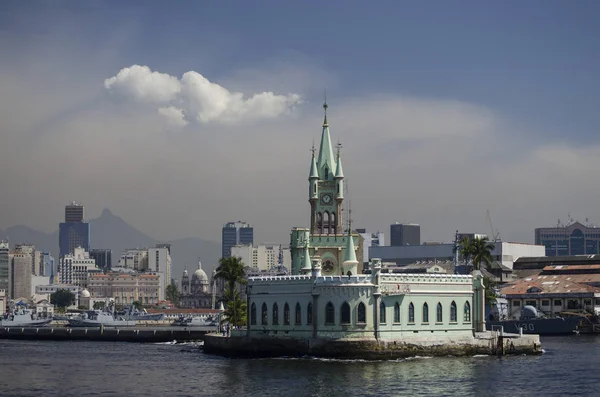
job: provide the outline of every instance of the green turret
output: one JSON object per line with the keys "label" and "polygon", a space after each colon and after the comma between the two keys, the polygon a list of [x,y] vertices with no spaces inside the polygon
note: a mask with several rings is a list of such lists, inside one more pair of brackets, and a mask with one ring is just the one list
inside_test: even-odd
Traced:
{"label": "green turret", "polygon": [[317,164],[320,177],[324,180],[332,180],[336,171],[336,166],[334,158],[329,129],[326,112],[328,107],[327,103],[324,103],[323,108],[325,109],[325,113],[322,133]]}

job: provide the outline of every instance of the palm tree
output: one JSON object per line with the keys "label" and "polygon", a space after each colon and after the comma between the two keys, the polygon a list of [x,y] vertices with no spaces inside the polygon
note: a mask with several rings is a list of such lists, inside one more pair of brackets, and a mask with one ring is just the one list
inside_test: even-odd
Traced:
{"label": "palm tree", "polygon": [[473,249],[474,247],[473,242],[474,240],[469,237],[465,236],[460,241],[458,245],[459,253],[463,260],[465,265],[468,265],[469,262],[473,256]]}
{"label": "palm tree", "polygon": [[247,303],[241,299],[240,292],[236,289],[231,289],[227,287],[225,294],[226,307],[223,313],[224,316],[229,323],[234,326],[242,326],[246,325],[247,315]]}
{"label": "palm tree", "polygon": [[229,290],[234,291],[236,284],[245,284],[246,280],[245,278],[246,274],[245,267],[240,257],[228,257],[226,258],[221,258],[214,277],[222,280],[226,283]]}
{"label": "palm tree", "polygon": [[491,253],[495,249],[495,245],[489,241],[487,237],[481,238],[476,238],[472,240],[471,247],[471,252],[473,264],[475,270],[481,270],[482,263],[486,268],[490,265],[493,259]]}

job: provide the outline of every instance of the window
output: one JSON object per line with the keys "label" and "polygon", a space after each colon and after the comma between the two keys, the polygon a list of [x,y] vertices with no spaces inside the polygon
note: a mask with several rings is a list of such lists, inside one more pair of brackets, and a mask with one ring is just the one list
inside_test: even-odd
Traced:
{"label": "window", "polygon": [[584,306],[591,306],[592,304],[592,300],[590,299],[584,299]]}
{"label": "window", "polygon": [[410,323],[414,323],[415,319],[414,318],[414,305],[412,302],[409,304],[408,311],[408,322]]}
{"label": "window", "polygon": [[277,303],[275,303],[273,304],[272,313],[272,324],[274,325],[278,325],[278,307]]}
{"label": "window", "polygon": [[550,300],[542,300],[541,303],[542,306],[550,306]]}
{"label": "window", "polygon": [[525,303],[525,305],[527,305],[535,307],[537,306],[537,304],[535,300],[526,300]]}
{"label": "window", "polygon": [[357,308],[357,323],[361,323],[362,324],[366,323],[366,307],[364,303],[362,302],[360,302]]}
{"label": "window", "polygon": [[436,321],[437,323],[441,323],[443,320],[443,311],[441,303],[438,302],[437,306],[437,310]]}
{"label": "window", "polygon": [[457,322],[457,307],[455,302],[453,300],[450,306],[450,322],[454,322],[453,323]]}
{"label": "window", "polygon": [[307,325],[311,325],[313,322],[313,316],[312,303],[309,303],[307,307]]}
{"label": "window", "polygon": [[290,311],[288,303],[286,302],[284,306],[284,325],[290,325]]}
{"label": "window", "polygon": [[325,309],[325,324],[329,324],[330,325],[335,324],[335,310],[333,304],[330,302],[328,302]]}
{"label": "window", "polygon": [[344,324],[349,324],[351,323],[350,306],[347,302],[344,302],[341,307],[341,323]]}
{"label": "window", "polygon": [[263,303],[261,310],[261,324],[264,325],[268,325],[268,311],[266,303]]}
{"label": "window", "polygon": [[464,311],[463,322],[468,323],[471,321],[470,305],[469,301],[466,301],[464,305]]}
{"label": "window", "polygon": [[251,307],[250,316],[250,324],[252,325],[256,325],[256,307],[255,303],[252,303]]}
{"label": "window", "polygon": [[429,312],[428,305],[429,304],[425,303],[423,305],[423,317],[422,322],[425,323],[429,323]]}
{"label": "window", "polygon": [[514,301],[513,302],[513,306],[517,307],[521,305],[521,302],[517,300],[516,300]]}
{"label": "window", "polygon": [[386,307],[383,301],[380,304],[380,323],[382,323],[382,324],[386,323]]}
{"label": "window", "polygon": [[399,303],[396,302],[394,306],[394,323],[400,323],[400,307]]}
{"label": "window", "polygon": [[295,309],[295,325],[301,325],[301,307],[299,303],[297,303]]}
{"label": "window", "polygon": [[554,302],[554,306],[562,306],[562,300],[558,299],[555,299]]}

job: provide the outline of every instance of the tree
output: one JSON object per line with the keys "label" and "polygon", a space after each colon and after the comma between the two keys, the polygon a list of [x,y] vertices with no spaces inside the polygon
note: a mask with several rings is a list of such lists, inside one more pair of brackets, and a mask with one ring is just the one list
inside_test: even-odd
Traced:
{"label": "tree", "polygon": [[169,284],[166,288],[166,297],[173,305],[177,306],[179,302],[179,294],[180,296],[177,286],[174,284]]}
{"label": "tree", "polygon": [[223,280],[227,284],[227,288],[232,291],[235,289],[236,284],[245,284],[246,282],[245,275],[246,277],[245,267],[240,257],[228,257],[226,258],[221,258],[214,277]]}
{"label": "tree", "polygon": [[473,241],[470,237],[464,236],[460,241],[458,245],[459,253],[459,254],[463,261],[465,265],[468,265],[473,255]]}
{"label": "tree", "polygon": [[98,301],[93,304],[93,309],[96,310],[103,310],[105,308],[106,304],[104,301]]}
{"label": "tree", "polygon": [[132,302],[132,306],[136,309],[141,311],[143,309],[143,305],[141,301],[135,300],[137,301]]}
{"label": "tree", "polygon": [[482,263],[486,268],[491,264],[493,259],[491,253],[495,246],[492,242],[491,244],[486,236],[482,238],[478,238],[472,239],[471,246],[471,252],[473,264],[475,270],[481,270]]}
{"label": "tree", "polygon": [[62,311],[67,307],[72,305],[76,303],[76,298],[74,294],[70,291],[66,289],[58,289],[57,291],[51,294],[50,298],[50,302]]}
{"label": "tree", "polygon": [[232,289],[227,287],[225,293],[226,307],[223,314],[226,318],[228,322],[234,326],[242,326],[246,325],[247,315],[247,303],[241,299],[240,293],[235,287]]}

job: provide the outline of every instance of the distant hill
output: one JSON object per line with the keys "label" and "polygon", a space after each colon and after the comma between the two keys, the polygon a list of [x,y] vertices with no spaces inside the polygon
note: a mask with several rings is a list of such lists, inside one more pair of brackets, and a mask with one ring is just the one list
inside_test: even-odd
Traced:
{"label": "distant hill", "polygon": [[[124,249],[151,247],[158,243],[171,243],[171,254],[173,263],[172,278],[179,280],[186,265],[189,271],[196,268],[198,260],[200,260],[206,273],[210,275],[217,263],[220,256],[221,247],[219,243],[192,237],[168,241],[159,241],[147,235],[130,225],[121,218],[115,215],[109,209],[104,209],[102,213],[98,218],[90,220],[91,248],[107,248],[112,250],[112,258],[113,266],[116,266],[119,258]],[[0,238],[8,237],[12,248],[15,244],[26,243],[35,244],[37,249],[51,252],[56,259],[58,255],[58,231],[49,234],[37,231],[26,226],[12,226],[5,231],[0,231]]]}

